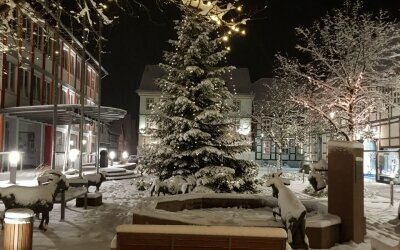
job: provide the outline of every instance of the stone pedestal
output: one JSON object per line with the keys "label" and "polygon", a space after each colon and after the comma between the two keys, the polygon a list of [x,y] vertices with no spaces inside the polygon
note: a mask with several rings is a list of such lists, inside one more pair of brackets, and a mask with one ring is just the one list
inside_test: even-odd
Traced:
{"label": "stone pedestal", "polygon": [[[98,206],[102,205],[102,193],[88,193],[87,196],[87,205],[90,206]],[[84,197],[78,197],[76,200],[76,207],[84,207]]]}
{"label": "stone pedestal", "polygon": [[328,212],[341,217],[340,236],[340,242],[345,242],[352,241],[359,243],[363,241],[366,230],[366,221],[364,216],[363,167],[363,144],[356,142],[334,141],[328,141]]}

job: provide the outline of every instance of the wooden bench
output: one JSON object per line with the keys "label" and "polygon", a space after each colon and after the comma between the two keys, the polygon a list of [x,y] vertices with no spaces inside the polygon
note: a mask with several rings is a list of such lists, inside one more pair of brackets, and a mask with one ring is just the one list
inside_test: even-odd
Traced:
{"label": "wooden bench", "polygon": [[116,237],[111,244],[111,247],[118,250],[180,250],[211,250],[224,249],[229,250],[233,249],[248,250],[280,250],[291,249],[287,242],[287,234],[285,230],[281,228],[251,227],[229,226],[208,226],[186,225],[139,225],[127,224],[117,226],[117,232]]}
{"label": "wooden bench", "polygon": [[65,218],[65,212],[66,204],[67,202],[82,196],[84,197],[84,208],[87,209],[87,203],[88,185],[88,181],[87,179],[79,178],[70,178],[72,179],[68,179],[69,185],[69,189],[60,193],[56,196],[54,204],[55,203],[61,203],[61,220],[62,222]]}

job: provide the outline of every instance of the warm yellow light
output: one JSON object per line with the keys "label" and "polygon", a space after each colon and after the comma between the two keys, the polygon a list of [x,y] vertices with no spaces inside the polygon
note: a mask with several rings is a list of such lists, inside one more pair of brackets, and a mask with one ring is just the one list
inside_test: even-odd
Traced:
{"label": "warm yellow light", "polygon": [[231,49],[230,47],[226,47],[226,48],[229,52]]}
{"label": "warm yellow light", "polygon": [[237,10],[237,11],[241,12],[242,10],[242,6],[240,6],[236,8]]}
{"label": "warm yellow light", "polygon": [[228,31],[228,34],[231,35],[233,33],[230,31]]}
{"label": "warm yellow light", "polygon": [[246,35],[246,31],[244,30],[242,30],[241,33],[242,35]]}
{"label": "warm yellow light", "polygon": [[213,4],[209,1],[208,3],[207,1],[207,5],[210,6]]}
{"label": "warm yellow light", "polygon": [[222,40],[226,42],[229,40],[229,37],[225,35],[225,36],[222,37]]}

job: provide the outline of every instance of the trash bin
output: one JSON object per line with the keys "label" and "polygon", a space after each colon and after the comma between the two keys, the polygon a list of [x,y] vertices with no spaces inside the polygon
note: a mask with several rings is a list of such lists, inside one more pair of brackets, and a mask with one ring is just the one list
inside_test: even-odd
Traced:
{"label": "trash bin", "polygon": [[10,209],[6,211],[4,221],[3,244],[3,250],[32,250],[33,223],[34,213],[31,209],[17,209]]}
{"label": "trash bin", "polygon": [[100,150],[100,168],[104,168],[108,167],[108,152],[106,150],[102,150],[101,152]]}

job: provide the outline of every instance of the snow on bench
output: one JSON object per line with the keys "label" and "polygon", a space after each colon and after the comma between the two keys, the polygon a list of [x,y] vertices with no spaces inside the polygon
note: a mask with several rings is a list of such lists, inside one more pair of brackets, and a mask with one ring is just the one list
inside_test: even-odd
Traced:
{"label": "snow on bench", "polygon": [[311,228],[321,228],[328,227],[333,225],[337,225],[341,223],[341,218],[338,216],[331,214],[317,214],[306,218],[306,227]]}
{"label": "snow on bench", "polygon": [[399,240],[396,240],[388,238],[383,236],[377,235],[373,236],[371,236],[371,250],[399,250],[400,248],[400,244]]}
{"label": "snow on bench", "polygon": [[112,241],[111,248],[120,250],[127,249],[134,249],[135,245],[140,246],[146,246],[146,249],[154,249],[178,246],[182,249],[187,249],[195,244],[205,250],[218,248],[229,249],[237,249],[240,245],[240,249],[253,249],[261,246],[265,249],[275,250],[282,249],[291,249],[287,242],[287,234],[285,230],[281,228],[253,227],[214,226],[180,225],[139,225],[128,224],[116,226],[117,239]]}

